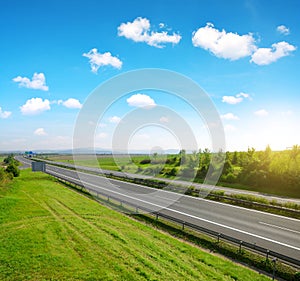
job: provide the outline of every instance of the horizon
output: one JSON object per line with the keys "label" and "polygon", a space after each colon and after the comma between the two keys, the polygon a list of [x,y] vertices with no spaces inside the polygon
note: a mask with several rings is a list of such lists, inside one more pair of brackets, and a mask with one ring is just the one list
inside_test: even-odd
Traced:
{"label": "horizon", "polygon": [[[0,150],[0,154],[8,154],[12,153],[13,154],[20,153],[24,154],[27,152],[31,152],[35,154],[41,155],[45,154],[78,155],[94,155],[92,154],[101,155],[135,155],[133,154],[140,155],[153,155],[155,152],[159,155],[165,155],[180,154],[180,149],[171,148],[164,150],[160,151],[146,150],[132,150],[126,151],[128,150],[112,151],[112,150],[99,147],[95,148],[83,148],[71,149],[73,148],[65,149],[45,149],[17,150]],[[237,150],[215,151],[211,151],[207,148],[200,148],[196,151],[183,149],[188,154],[192,154],[192,153],[201,151],[202,152],[207,149],[211,153],[219,153],[219,152],[223,153],[230,152],[230,153],[237,152],[246,152],[250,149],[254,149],[257,152],[262,152],[269,148],[270,148],[272,152],[279,152],[288,151],[292,150],[294,146],[300,147],[296,144],[281,150],[274,150],[268,145],[263,150],[257,150],[253,147],[248,147],[247,150]],[[81,150],[83,152],[77,152]]]}
{"label": "horizon", "polygon": [[[261,152],[269,145],[273,151],[282,151],[300,143],[300,101],[299,97],[300,81],[298,77],[300,34],[300,20],[297,12],[300,7],[300,2],[278,0],[272,3],[251,0],[222,2],[217,0],[209,3],[193,0],[173,2],[155,0],[151,2],[119,1],[100,2],[93,0],[89,2],[79,0],[71,5],[54,0],[38,5],[32,1],[5,2],[0,12],[2,42],[0,86],[0,151],[69,150],[76,147],[74,134],[79,116],[95,89],[118,76],[137,70],[152,69],[162,69],[181,74],[197,84],[209,98],[218,115],[221,124],[209,123],[205,118],[205,104],[200,111],[183,97],[162,89],[144,89],[124,92],[103,111],[99,110],[96,122],[92,120],[85,126],[94,126],[93,141],[95,149],[113,150],[118,149],[114,144],[116,133],[129,115],[141,109],[145,115],[151,115],[151,108],[165,108],[156,123],[148,123],[134,129],[123,147],[130,151],[151,151],[158,148],[163,151],[172,149],[179,150],[184,147],[179,136],[186,134],[185,129],[176,134],[170,128],[172,121],[171,111],[182,119],[195,138],[195,144],[186,150],[199,147],[217,151],[213,144],[212,128],[216,125],[225,137],[225,151],[246,151],[249,147]],[[201,98],[194,94],[195,100]],[[101,93],[108,96],[113,93]]]}

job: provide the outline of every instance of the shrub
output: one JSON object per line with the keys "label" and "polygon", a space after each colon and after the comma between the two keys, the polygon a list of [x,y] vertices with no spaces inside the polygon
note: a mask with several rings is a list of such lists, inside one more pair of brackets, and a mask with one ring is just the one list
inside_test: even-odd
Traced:
{"label": "shrub", "polygon": [[20,173],[19,169],[17,167],[14,163],[12,163],[8,165],[6,169],[7,174],[8,173],[11,173],[14,177],[18,177]]}
{"label": "shrub", "polygon": [[225,178],[226,182],[231,183],[235,183],[236,181],[237,180],[235,175],[231,173],[229,173]]}
{"label": "shrub", "polygon": [[151,160],[149,159],[144,159],[140,161],[140,164],[150,164],[151,162]]}

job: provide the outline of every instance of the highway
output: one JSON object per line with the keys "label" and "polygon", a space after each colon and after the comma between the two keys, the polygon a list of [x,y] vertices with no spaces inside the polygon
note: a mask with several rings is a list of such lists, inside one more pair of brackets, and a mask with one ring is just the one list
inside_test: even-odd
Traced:
{"label": "highway", "polygon": [[[101,169],[101,171],[97,168],[89,167],[85,166],[75,165],[63,162],[58,162],[46,160],[42,160],[46,163],[60,166],[69,167],[73,169],[79,169],[79,170],[91,172],[99,174],[103,174],[112,175],[123,178],[125,176],[130,178],[153,179],[162,180],[167,183],[176,184],[180,185],[184,188],[188,188],[191,184],[191,183],[186,181],[175,179],[177,180],[172,180],[165,178],[158,178],[151,176],[139,174],[134,174],[125,172],[121,172],[110,170]],[[253,191],[245,190],[230,188],[222,186],[213,186],[206,184],[192,183],[192,184],[196,189],[205,190],[224,191],[226,195],[231,194],[235,194],[252,195],[256,197],[260,197],[269,200],[269,201],[276,200],[277,202],[284,203],[292,202],[300,205],[300,199],[292,198],[281,197],[269,194],[262,194],[258,192]],[[40,161],[41,159],[36,159]]]}
{"label": "highway", "polygon": [[[84,184],[86,188],[116,197],[120,200],[126,201],[135,204],[153,211],[160,211],[159,212],[202,227],[230,236],[245,242],[254,243],[257,245],[293,258],[300,261],[300,220],[289,218],[267,213],[203,199],[151,188],[139,185],[106,178],[102,176],[89,174],[84,172],[80,172],[47,164],[46,167],[46,172],[54,176]],[[21,162],[29,165],[31,161],[22,157],[16,157]]]}

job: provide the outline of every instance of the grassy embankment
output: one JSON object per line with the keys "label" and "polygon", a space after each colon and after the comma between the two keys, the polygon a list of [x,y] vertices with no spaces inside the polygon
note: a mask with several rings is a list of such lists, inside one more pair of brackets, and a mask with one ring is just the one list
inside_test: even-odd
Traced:
{"label": "grassy embankment", "polygon": [[70,191],[48,175],[23,170],[20,177],[13,180],[8,189],[0,189],[0,280],[269,280],[268,278],[232,262],[205,252],[196,247],[178,240],[166,234],[162,233],[103,206],[77,193]]}

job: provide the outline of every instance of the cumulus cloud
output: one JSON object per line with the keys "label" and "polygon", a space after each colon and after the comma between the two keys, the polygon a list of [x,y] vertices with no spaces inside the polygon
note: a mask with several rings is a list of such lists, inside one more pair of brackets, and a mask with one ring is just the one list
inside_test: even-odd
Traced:
{"label": "cumulus cloud", "polygon": [[221,115],[221,118],[225,120],[239,120],[239,117],[235,115],[232,113],[226,113],[228,114]]}
{"label": "cumulus cloud", "polygon": [[284,35],[289,35],[290,33],[289,27],[288,29],[285,25],[280,25],[279,27],[278,25],[276,30],[280,33]]}
{"label": "cumulus cloud", "polygon": [[205,27],[202,27],[193,33],[192,42],[195,47],[199,47],[209,51],[216,56],[222,58],[226,59],[235,60],[251,55],[254,50],[256,50],[255,40],[251,34],[240,35],[236,33],[229,32],[227,33],[224,29],[221,31],[215,28],[212,23],[207,23]]}
{"label": "cumulus cloud", "polygon": [[50,110],[50,101],[47,99],[43,100],[40,98],[33,98],[28,100],[27,100],[25,104],[20,107],[20,109],[23,115],[36,115],[48,110]]}
{"label": "cumulus cloud", "polygon": [[241,93],[238,94],[234,96],[223,96],[222,98],[222,102],[230,104],[237,104],[241,102],[246,98],[250,99],[250,95],[246,93],[241,92]]}
{"label": "cumulus cloud", "polygon": [[46,82],[45,75],[42,73],[34,73],[34,74],[31,81],[28,77],[22,77],[20,76],[13,78],[13,81],[19,83],[19,87],[24,87],[26,88],[39,90],[48,91],[49,89],[47,85],[46,87]]}
{"label": "cumulus cloud", "polygon": [[[135,42],[144,42],[151,46],[159,48],[163,48],[166,43],[178,44],[182,37],[178,34],[174,33],[171,35],[165,31],[159,32],[150,31],[151,27],[150,22],[147,18],[138,17],[132,22],[122,23],[118,28],[118,36],[122,36]],[[164,24],[160,22],[159,27],[162,28],[164,27]]]}
{"label": "cumulus cloud", "polygon": [[66,107],[72,109],[79,109],[83,106],[82,105],[79,101],[79,100],[72,98],[70,98],[66,100],[65,101],[61,100],[58,101],[58,104],[61,104]]}
{"label": "cumulus cloud", "polygon": [[116,124],[120,122],[121,120],[121,118],[117,116],[113,116],[109,118],[109,122],[111,123],[115,123]]}
{"label": "cumulus cloud", "polygon": [[1,119],[5,119],[11,116],[12,113],[9,111],[3,111],[1,107],[0,108],[0,117]]}
{"label": "cumulus cloud", "polygon": [[121,69],[122,65],[122,61],[118,58],[113,56],[112,55],[110,52],[106,52],[102,54],[97,52],[99,51],[95,48],[92,48],[88,53],[84,53],[83,56],[88,58],[91,68],[92,72],[97,73],[98,69],[103,66],[111,66],[118,69]]}
{"label": "cumulus cloud", "polygon": [[[192,40],[194,46],[202,48],[209,51],[217,57],[232,60],[236,60],[244,57],[251,56],[250,62],[260,65],[267,65],[276,61],[281,58],[289,55],[296,50],[296,47],[284,41],[272,44],[271,48],[258,48],[252,33],[242,35],[236,34],[238,33],[227,32],[223,29],[222,31],[216,29],[212,23],[207,23],[205,27],[202,27],[193,33]],[[285,35],[289,34],[289,30],[286,26],[282,25],[277,27],[277,31]]]}
{"label": "cumulus cloud", "polygon": [[156,104],[154,100],[149,96],[144,94],[135,94],[126,100],[129,106],[140,107],[151,107],[156,106]]}
{"label": "cumulus cloud", "polygon": [[267,110],[263,109],[259,110],[254,112],[254,113],[256,116],[263,117],[267,116],[269,114]]}
{"label": "cumulus cloud", "polygon": [[34,135],[41,136],[46,136],[47,134],[44,129],[45,128],[39,128],[34,131]]}
{"label": "cumulus cloud", "polygon": [[231,96],[223,96],[222,101],[223,102],[230,104],[235,104],[239,103],[243,101],[243,98],[239,97]]}
{"label": "cumulus cloud", "polygon": [[239,97],[248,98],[250,99],[250,95],[246,93],[240,92],[242,93],[240,93],[235,96]]}
{"label": "cumulus cloud", "polygon": [[158,120],[162,123],[169,123],[169,118],[165,116],[163,116]]}
{"label": "cumulus cloud", "polygon": [[252,56],[251,61],[252,62],[259,65],[267,65],[274,62],[283,57],[290,55],[290,53],[296,50],[296,47],[286,42],[283,41],[278,43],[272,44],[272,48],[260,48],[255,51]]}

